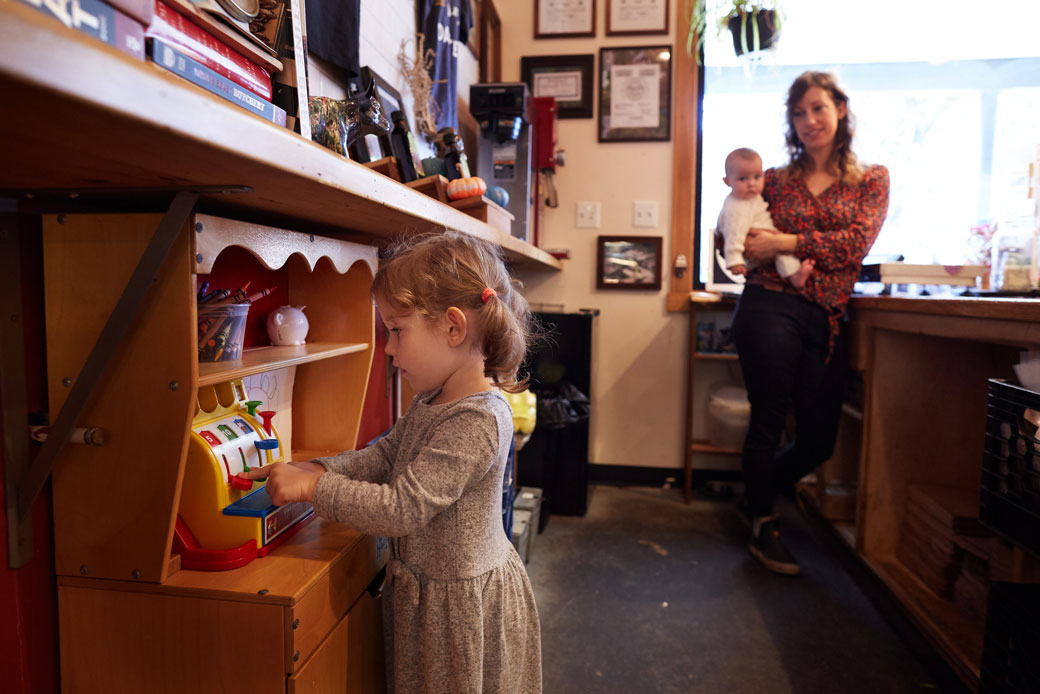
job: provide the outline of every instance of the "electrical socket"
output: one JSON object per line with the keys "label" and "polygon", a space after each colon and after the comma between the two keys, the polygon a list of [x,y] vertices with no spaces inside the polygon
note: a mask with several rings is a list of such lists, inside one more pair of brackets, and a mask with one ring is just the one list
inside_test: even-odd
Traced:
{"label": "electrical socket", "polygon": [[600,201],[576,202],[576,226],[580,228],[599,228],[601,224],[601,205]]}
{"label": "electrical socket", "polygon": [[643,228],[658,228],[658,211],[659,205],[657,200],[648,200],[640,201],[638,200],[633,202],[633,226]]}

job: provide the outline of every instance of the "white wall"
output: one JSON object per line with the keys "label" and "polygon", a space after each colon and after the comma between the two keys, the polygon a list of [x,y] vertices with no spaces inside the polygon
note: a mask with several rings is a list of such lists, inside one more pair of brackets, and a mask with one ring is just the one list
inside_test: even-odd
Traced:
{"label": "white wall", "polygon": [[[672,142],[598,144],[595,118],[558,121],[558,146],[566,150],[567,162],[556,175],[560,207],[546,211],[541,236],[542,247],[571,249],[562,272],[521,272],[530,301],[565,305],[566,311],[597,307],[601,313],[594,321],[590,460],[595,464],[681,468],[682,464],[686,346],[686,314],[668,314],[665,309],[668,269],[660,292],[596,290],[595,285],[595,242],[597,235],[643,235],[664,237],[664,259],[671,259]],[[503,24],[503,81],[520,81],[520,56],[537,55],[594,54],[598,71],[600,47],[675,44],[674,33],[676,2],[671,2],[673,36],[605,37],[606,2],[597,3],[597,37],[585,39],[534,39],[532,0],[496,0],[495,4]],[[631,225],[633,200],[659,200],[659,228],[638,230]],[[599,229],[575,228],[577,201],[601,201],[603,226]]]}

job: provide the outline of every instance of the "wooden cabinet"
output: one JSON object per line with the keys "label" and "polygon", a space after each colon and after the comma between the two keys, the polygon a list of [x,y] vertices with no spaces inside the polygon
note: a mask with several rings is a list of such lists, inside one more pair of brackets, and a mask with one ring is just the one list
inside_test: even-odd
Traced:
{"label": "wooden cabinet", "polygon": [[[859,332],[854,342],[853,363],[864,369],[865,385],[857,508],[854,525],[844,525],[842,534],[902,606],[918,628],[970,688],[978,689],[984,625],[955,601],[937,594],[899,558],[897,550],[904,524],[911,485],[925,485],[950,489],[978,501],[985,431],[987,378],[1009,378],[1020,349],[1040,346],[1040,305],[1027,300],[861,297],[852,300],[853,323]],[[990,577],[994,580],[1022,580],[1035,571],[1036,563],[997,539],[991,540]],[[1010,573],[1002,573],[1008,564],[1017,567]]]}
{"label": "wooden cabinet", "polygon": [[[190,424],[204,390],[245,376],[295,366],[291,451],[295,460],[354,447],[374,348],[374,312],[368,293],[376,265],[375,242],[395,235],[453,228],[498,243],[510,263],[557,271],[562,265],[548,254],[449,206],[246,112],[148,62],[138,62],[14,0],[0,0],[0,87],[11,105],[0,134],[6,165],[0,171],[0,188],[18,202],[20,213],[44,215],[47,355],[51,417],[54,421],[81,378],[93,350],[163,216],[120,212],[164,210],[176,192],[190,189],[199,199],[144,293],[140,308],[122,336],[75,424],[102,427],[108,435],[104,447],[65,446],[54,462],[52,477],[62,686],[64,691],[270,692],[381,691],[382,643],[378,601],[365,591],[386,559],[385,542],[315,519],[267,556],[230,571],[206,572],[183,569],[171,544],[186,468]],[[223,365],[197,363],[196,278],[232,249],[246,249],[246,267],[283,270],[290,304],[307,304],[311,330],[306,347],[258,349]],[[8,499],[23,491],[8,478]],[[15,461],[42,481],[37,467]]]}

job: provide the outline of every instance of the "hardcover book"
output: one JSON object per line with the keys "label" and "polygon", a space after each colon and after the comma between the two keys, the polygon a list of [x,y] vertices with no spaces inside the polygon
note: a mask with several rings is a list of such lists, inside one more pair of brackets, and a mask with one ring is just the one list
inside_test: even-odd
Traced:
{"label": "hardcover book", "polygon": [[45,0],[22,0],[22,2],[60,21],[66,26],[98,39],[139,60],[145,60],[145,47],[143,27],[124,13],[99,0],[78,0],[74,3],[56,2]]}
{"label": "hardcover book", "polygon": [[155,0],[108,0],[109,4],[133,18],[146,27],[152,20],[154,16],[155,6]]}
{"label": "hardcover book", "polygon": [[181,51],[185,55],[239,84],[266,100],[271,102],[273,94],[270,75],[265,69],[233,49],[220,39],[188,19],[166,3],[160,0],[155,3],[155,18],[145,31],[146,38],[158,38]]}
{"label": "hardcover book", "polygon": [[286,125],[286,111],[259,97],[223,76],[187,56],[174,47],[157,38],[149,38],[148,42],[149,46],[149,54],[155,63],[170,71],[187,79],[197,85],[270,121],[282,126]]}

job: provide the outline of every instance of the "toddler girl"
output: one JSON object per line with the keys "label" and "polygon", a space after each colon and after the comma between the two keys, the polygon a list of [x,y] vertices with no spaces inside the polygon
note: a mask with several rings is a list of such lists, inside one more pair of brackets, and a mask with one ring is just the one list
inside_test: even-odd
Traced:
{"label": "toddler girl", "polygon": [[530,333],[530,310],[493,245],[470,235],[449,231],[403,242],[377,272],[371,292],[389,332],[386,352],[418,395],[393,429],[373,446],[307,462],[269,465],[243,476],[268,479],[267,488],[275,504],[310,500],[320,516],[341,522],[367,534],[389,536],[391,553],[383,601],[390,692],[541,692],[540,626],[525,567],[502,529],[502,489],[504,468],[513,434],[511,407],[497,389],[523,390],[516,373],[525,356]]}

